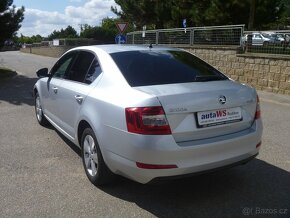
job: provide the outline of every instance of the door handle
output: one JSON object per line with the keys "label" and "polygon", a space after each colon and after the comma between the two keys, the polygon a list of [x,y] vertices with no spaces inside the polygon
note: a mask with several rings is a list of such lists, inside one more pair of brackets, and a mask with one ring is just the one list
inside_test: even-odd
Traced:
{"label": "door handle", "polygon": [[80,104],[82,104],[83,100],[83,97],[79,95],[76,95],[75,97],[76,101]]}
{"label": "door handle", "polygon": [[52,88],[55,94],[58,92],[58,88],[56,87],[54,87]]}

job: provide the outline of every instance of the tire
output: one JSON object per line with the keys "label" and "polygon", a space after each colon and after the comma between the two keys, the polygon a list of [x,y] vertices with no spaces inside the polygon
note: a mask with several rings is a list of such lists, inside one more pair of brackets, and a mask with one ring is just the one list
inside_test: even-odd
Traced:
{"label": "tire", "polygon": [[45,127],[49,126],[50,124],[46,118],[45,117],[43,113],[40,99],[38,92],[36,92],[35,97],[35,111],[37,120],[39,124]]}
{"label": "tire", "polygon": [[96,137],[92,129],[90,128],[86,128],[83,132],[81,140],[82,155],[83,165],[87,176],[91,183],[95,185],[95,186],[99,186],[104,185],[111,182],[113,178],[113,174],[109,169],[105,163],[100,150]]}

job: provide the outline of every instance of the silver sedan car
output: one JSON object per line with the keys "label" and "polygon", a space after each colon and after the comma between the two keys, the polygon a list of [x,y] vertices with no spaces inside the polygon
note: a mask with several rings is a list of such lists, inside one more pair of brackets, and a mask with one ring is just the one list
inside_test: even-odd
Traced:
{"label": "silver sedan car", "polygon": [[94,185],[101,185],[111,181],[114,174],[121,175],[141,183],[146,183],[160,179],[176,178],[246,163],[257,155],[261,146],[262,126],[261,115],[258,96],[254,88],[234,81],[197,57],[181,49],[149,46],[102,45],[75,48],[65,53],[56,63],[49,72],[47,68],[38,70],[37,74],[40,78],[34,86],[35,106],[37,121],[43,126],[51,124],[66,137],[81,148],[84,168],[88,178]]}

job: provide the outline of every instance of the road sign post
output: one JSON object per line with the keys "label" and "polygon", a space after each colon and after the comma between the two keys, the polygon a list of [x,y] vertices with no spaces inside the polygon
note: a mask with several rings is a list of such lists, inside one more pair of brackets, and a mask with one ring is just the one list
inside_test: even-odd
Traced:
{"label": "road sign post", "polygon": [[143,26],[142,37],[145,38],[146,26],[146,25]]}
{"label": "road sign post", "polygon": [[185,20],[184,18],[182,22],[183,28],[185,28],[184,31],[186,33],[187,22],[186,18]]}
{"label": "road sign post", "polygon": [[116,35],[115,39],[115,43],[118,44],[125,44],[126,42],[126,36],[122,35],[122,34],[126,29],[128,25],[128,22],[116,22],[115,24],[119,31],[119,33],[120,34]]}
{"label": "road sign post", "polygon": [[126,36],[122,35],[123,34],[120,34],[116,35],[115,39],[115,43],[118,44],[125,44],[126,42]]}
{"label": "road sign post", "polygon": [[128,25],[128,22],[117,22],[115,23],[119,31],[119,33],[123,33],[126,29]]}

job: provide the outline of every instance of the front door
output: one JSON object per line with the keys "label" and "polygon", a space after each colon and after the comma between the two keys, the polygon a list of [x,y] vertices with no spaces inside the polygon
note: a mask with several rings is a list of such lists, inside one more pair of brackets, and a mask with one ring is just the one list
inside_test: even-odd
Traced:
{"label": "front door", "polygon": [[61,101],[59,100],[60,94],[61,86],[64,80],[64,77],[66,73],[74,61],[76,57],[77,53],[75,52],[70,52],[62,57],[54,66],[50,72],[51,76],[47,81],[45,86],[42,86],[44,90],[42,90],[43,96],[43,102],[42,102],[44,110],[45,115],[55,124],[61,128],[62,128],[61,123],[60,112],[62,109],[60,106]]}

